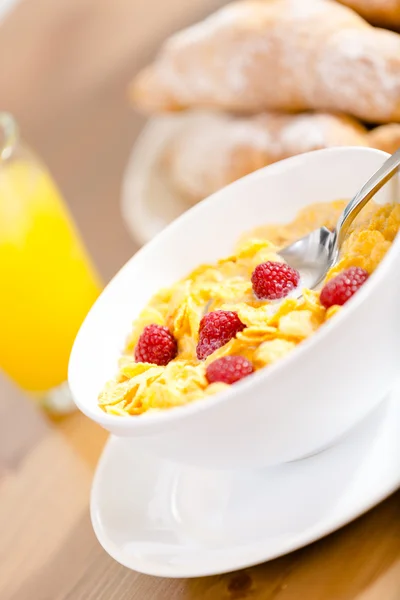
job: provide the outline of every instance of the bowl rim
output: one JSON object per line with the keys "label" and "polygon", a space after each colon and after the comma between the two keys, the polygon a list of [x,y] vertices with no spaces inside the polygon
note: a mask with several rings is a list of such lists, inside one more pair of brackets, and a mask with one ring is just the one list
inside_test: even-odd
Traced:
{"label": "bowl rim", "polygon": [[[288,368],[303,355],[322,343],[334,328],[339,327],[366,301],[370,293],[379,283],[390,268],[393,261],[400,248],[400,236],[396,236],[390,248],[375,271],[361,288],[333,318],[326,322],[312,335],[301,342],[288,354],[268,367],[254,372],[251,377],[244,378],[233,386],[214,395],[164,411],[147,412],[134,417],[130,415],[123,416],[106,414],[97,403],[93,405],[81,400],[74,390],[74,376],[70,377],[76,361],[75,356],[80,343],[81,329],[78,333],[72,349],[68,370],[68,379],[75,404],[85,415],[110,431],[118,427],[118,431],[150,433],[163,426],[187,420],[197,414],[230,401],[236,396],[244,394],[254,385],[279,377],[280,371]],[[211,195],[181,215],[130,258],[109,282],[100,296],[118,280],[124,276],[124,271],[150,247],[159,243],[184,221],[189,213],[193,216],[206,203],[215,202],[221,193],[234,186],[246,185],[247,180],[265,176],[266,171],[271,175],[302,162],[305,156],[325,153],[336,154],[357,152],[361,154],[370,154],[381,155],[383,160],[390,155],[386,152],[366,147],[349,146],[318,150],[291,157],[260,169],[236,181]]]}

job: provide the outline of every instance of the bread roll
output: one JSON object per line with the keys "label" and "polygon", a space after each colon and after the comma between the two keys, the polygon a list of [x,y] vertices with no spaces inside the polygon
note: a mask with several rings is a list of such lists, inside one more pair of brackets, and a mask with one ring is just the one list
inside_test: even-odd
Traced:
{"label": "bread roll", "polygon": [[191,205],[228,184],[245,175],[274,162],[300,153],[332,146],[351,145],[367,145],[366,130],[362,125],[349,117],[320,113],[307,113],[299,115],[287,115],[267,113],[256,116],[239,118],[222,114],[193,115],[172,140],[166,149],[163,159],[164,172],[175,190]]}
{"label": "bread roll", "polygon": [[369,132],[367,135],[367,142],[371,147],[379,149],[392,154],[400,148],[400,124],[394,123],[377,127]]}

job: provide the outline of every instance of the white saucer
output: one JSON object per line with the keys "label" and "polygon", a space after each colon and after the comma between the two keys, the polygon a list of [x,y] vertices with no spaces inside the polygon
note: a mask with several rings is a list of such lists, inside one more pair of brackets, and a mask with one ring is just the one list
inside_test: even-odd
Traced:
{"label": "white saucer", "polygon": [[146,574],[167,577],[193,577],[223,573],[261,563],[298,549],[338,529],[374,506],[400,487],[400,388],[398,388],[349,436],[333,448],[305,460],[255,472],[222,472],[179,466],[158,458],[142,455],[132,441],[113,437],[109,440],[97,469],[92,489],[91,516],[95,532],[104,549],[116,560],[127,567]]}
{"label": "white saucer", "polygon": [[130,233],[139,244],[145,244],[189,207],[179,196],[173,192],[160,167],[160,158],[171,137],[188,122],[200,121],[206,126],[210,126],[209,122],[212,118],[209,114],[200,112],[192,113],[188,112],[175,115],[168,115],[151,118],[145,126],[135,143],[128,162],[123,179],[121,205],[122,216]]}

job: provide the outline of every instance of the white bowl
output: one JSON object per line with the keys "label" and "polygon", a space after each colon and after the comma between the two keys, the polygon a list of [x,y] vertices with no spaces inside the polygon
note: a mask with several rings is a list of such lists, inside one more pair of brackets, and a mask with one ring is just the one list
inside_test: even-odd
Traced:
{"label": "white bowl", "polygon": [[[330,445],[347,432],[381,401],[392,386],[397,375],[400,344],[400,321],[398,317],[400,278],[400,241],[396,241],[378,269],[342,311],[283,360],[232,386],[228,391],[186,406],[137,417],[119,417],[105,414],[97,405],[97,397],[104,383],[116,373],[118,360],[132,322],[150,298],[159,288],[173,283],[199,264],[212,261],[230,253],[235,242],[243,232],[263,223],[288,221],[306,204],[351,197],[385,159],[386,153],[366,148],[335,148],[301,155],[270,166],[248,176],[221,190],[180,217],[134,256],[113,279],[92,308],[76,338],[69,365],[69,381],[76,404],[89,417],[116,435],[139,438],[142,448],[179,462],[218,468],[248,468],[280,463],[305,457]],[[393,185],[387,184],[376,197],[382,202],[393,201]]]}

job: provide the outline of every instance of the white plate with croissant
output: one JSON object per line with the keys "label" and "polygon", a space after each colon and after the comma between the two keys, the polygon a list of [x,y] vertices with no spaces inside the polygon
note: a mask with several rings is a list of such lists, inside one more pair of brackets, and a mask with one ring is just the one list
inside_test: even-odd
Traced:
{"label": "white plate with croissant", "polygon": [[137,140],[130,157],[123,180],[121,209],[123,217],[128,228],[134,239],[140,244],[145,244],[178,216],[187,209],[187,205],[170,186],[162,165],[162,159],[173,137],[186,120],[184,115],[179,117],[167,115],[153,118],[146,125]]}
{"label": "white plate with croissant", "polygon": [[336,146],[369,146],[392,152],[400,145],[400,124],[388,124],[368,130],[356,120],[346,116],[317,112],[309,112],[296,115],[286,115],[272,112],[246,117],[240,117],[214,112],[198,111],[152,117],[144,128],[133,149],[124,177],[122,197],[122,213],[131,234],[139,244],[145,244],[178,216],[194,204],[237,179],[262,167],[288,157],[317,149]]}
{"label": "white plate with croissant", "polygon": [[135,107],[153,116],[137,141],[128,165],[123,186],[122,210],[129,229],[139,243],[145,243],[188,207],[231,182],[259,168],[295,154],[333,146],[369,146],[393,153],[400,145],[400,33],[374,27],[378,25],[400,30],[400,8],[397,0],[383,3],[376,0],[344,0],[340,3],[333,0],[244,0],[231,3],[203,21],[172,36],[161,48],[153,63],[136,76],[130,88],[131,99]]}

